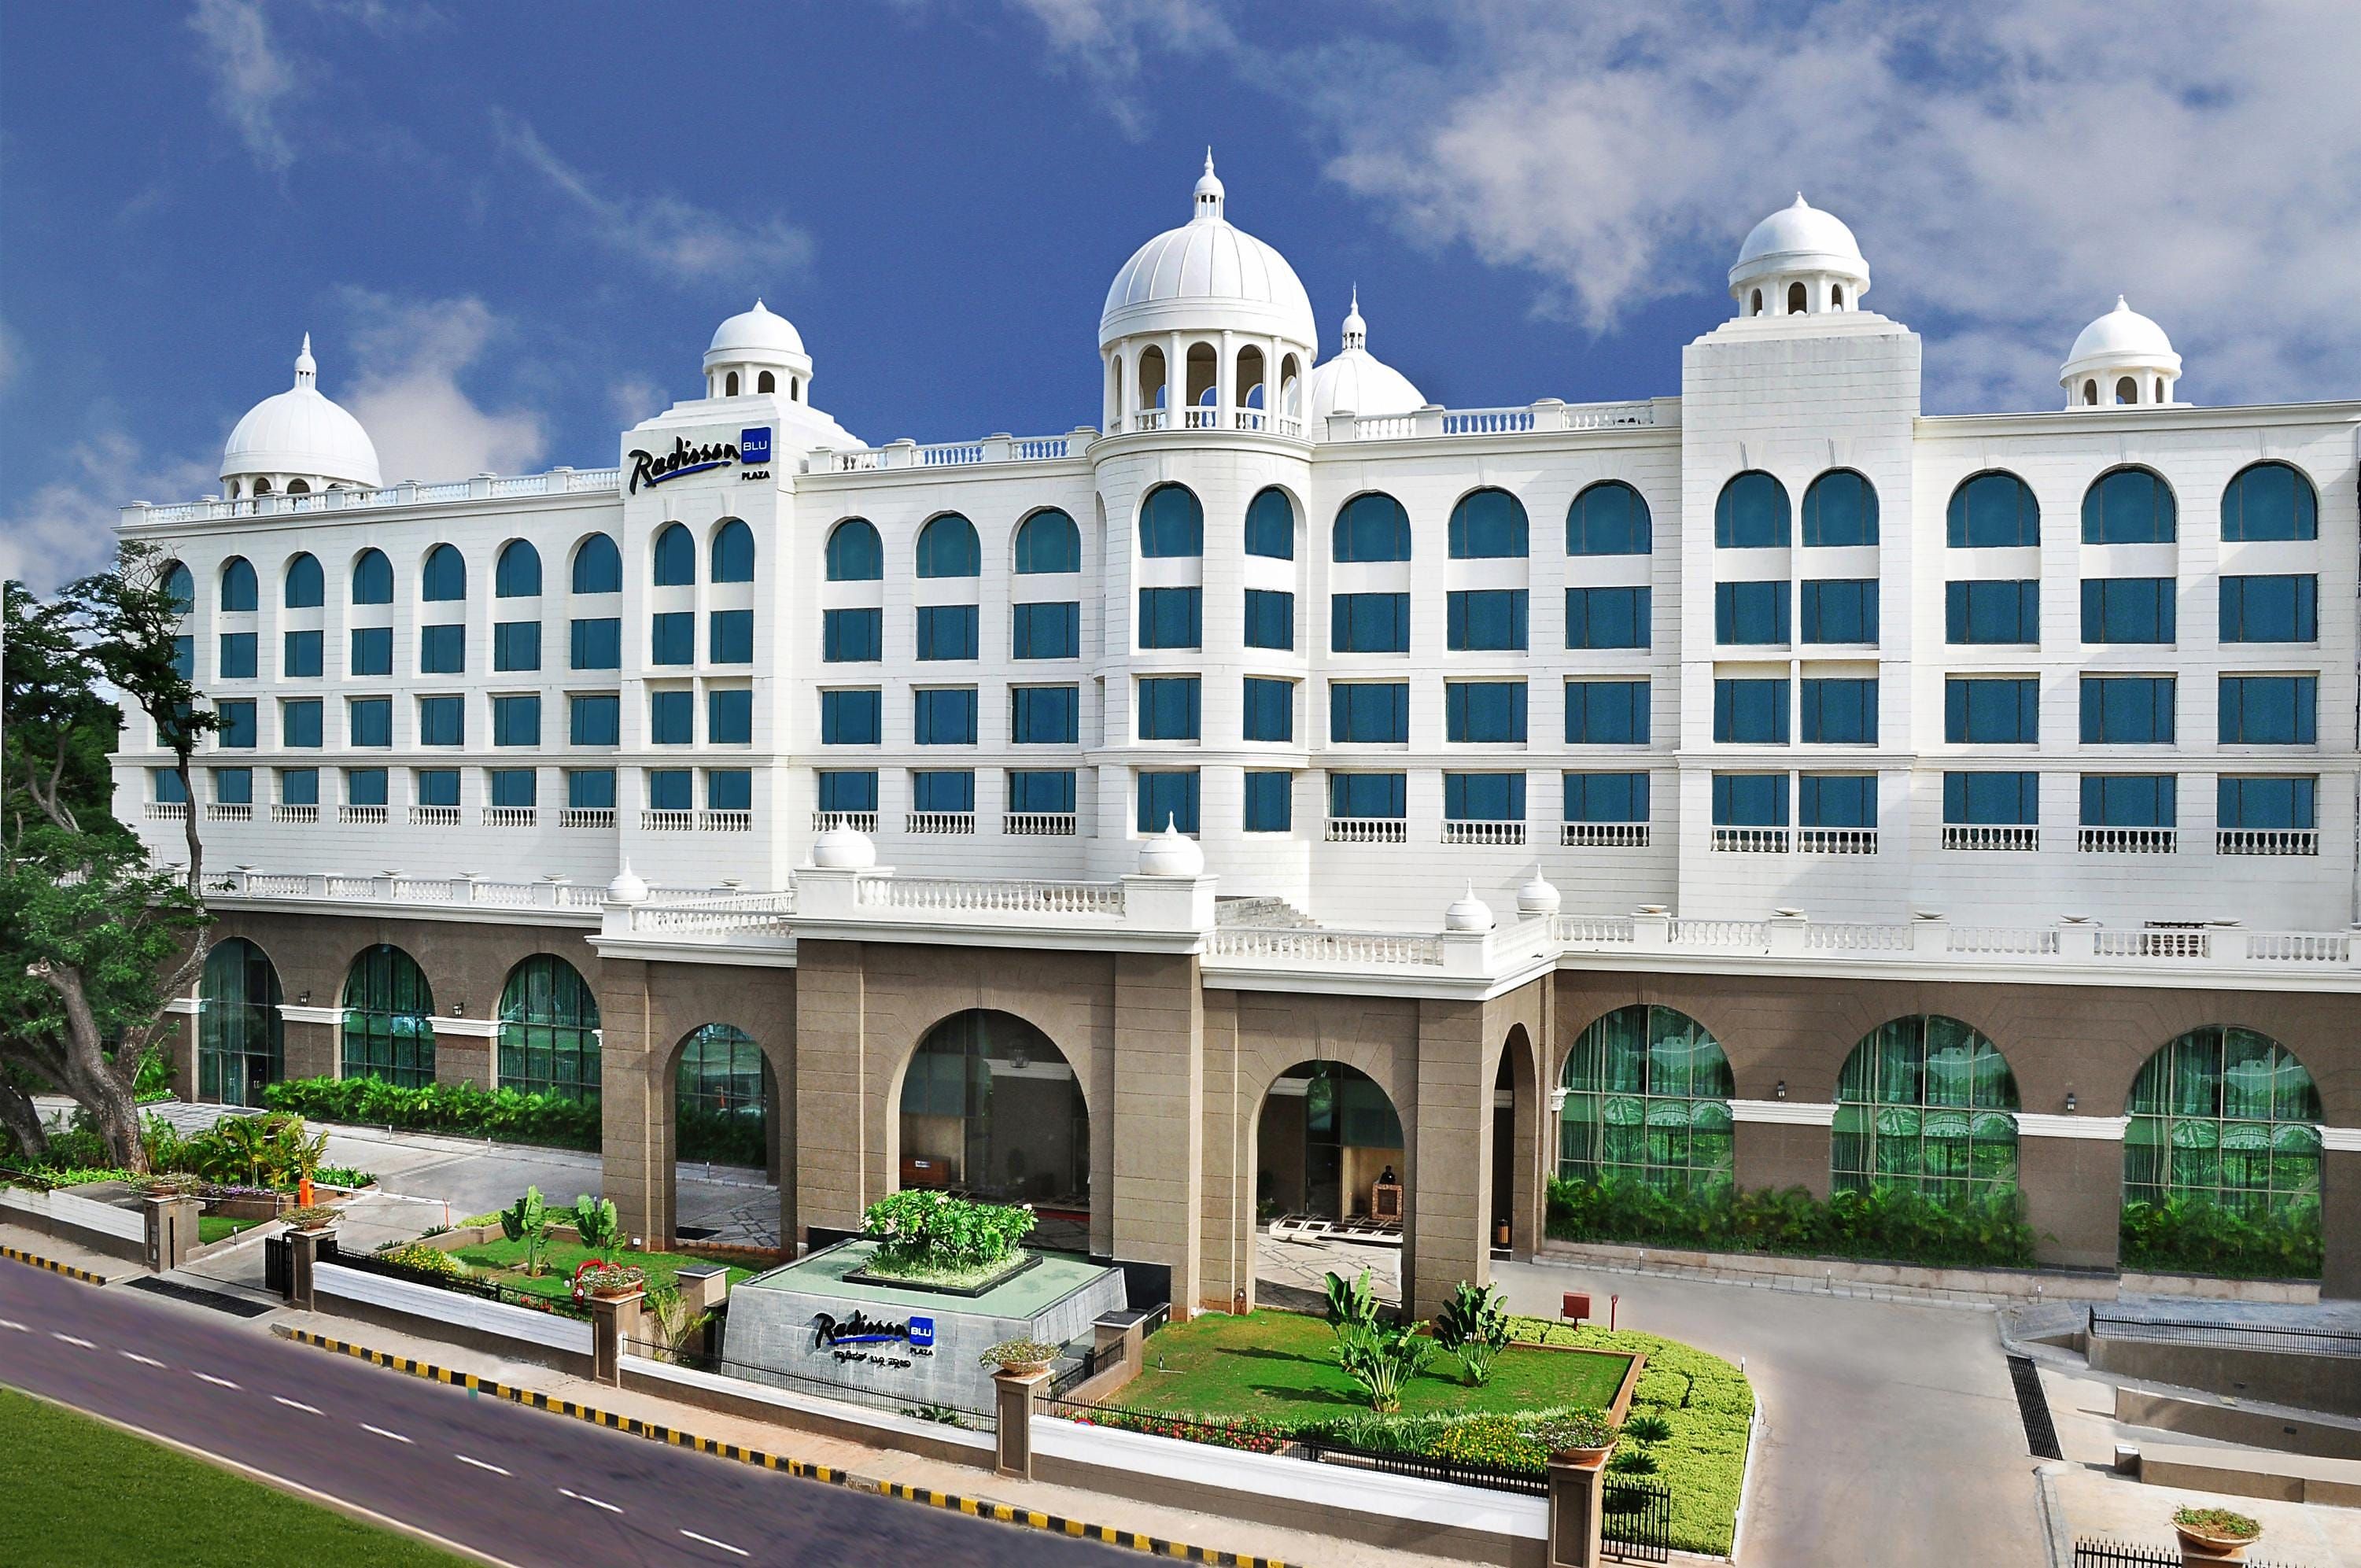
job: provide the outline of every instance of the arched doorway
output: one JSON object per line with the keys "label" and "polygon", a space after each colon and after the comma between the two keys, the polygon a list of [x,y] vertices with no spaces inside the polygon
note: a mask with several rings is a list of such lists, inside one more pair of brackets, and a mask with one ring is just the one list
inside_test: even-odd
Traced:
{"label": "arched doorway", "polygon": [[1256,1126],[1257,1299],[1265,1304],[1317,1310],[1324,1275],[1332,1270],[1350,1277],[1366,1268],[1381,1300],[1400,1302],[1411,1177],[1404,1132],[1397,1107],[1381,1084],[1360,1069],[1334,1059],[1301,1062],[1275,1078],[1261,1102]]}
{"label": "arched doorway", "polygon": [[497,1081],[501,1087],[586,1102],[596,1102],[599,1091],[599,1008],[588,985],[570,964],[554,955],[537,954],[520,961],[509,974],[500,1001]]}
{"label": "arched doorway", "polygon": [[1943,1015],[1919,1015],[1892,1020],[1861,1040],[1840,1070],[1831,1136],[1831,1187],[1834,1191],[1909,1190],[1948,1203],[1961,1204],[2015,1194],[2018,1174],[2016,1111],[2021,1107],[2013,1072],[1995,1045],[1967,1023]]}
{"label": "arched doorway", "polygon": [[1031,1203],[1040,1220],[1034,1239],[1045,1248],[1087,1252],[1091,1207],[1089,1111],[1079,1077],[1060,1048],[1039,1028],[1008,1013],[974,1008],[945,1018],[928,1031],[909,1062],[900,1094],[898,1187],[940,1189],[994,1202]]}
{"label": "arched doorway", "polygon": [[781,1096],[767,1058],[752,1036],[730,1024],[715,1022],[694,1028],[679,1042],[673,1063],[673,1234],[676,1239],[766,1246],[779,1246],[782,1234],[776,1123]]}
{"label": "arched doorway", "polygon": [[217,943],[207,956],[199,990],[198,1097],[238,1106],[260,1106],[263,1088],[284,1076],[282,992],[273,966],[258,946],[240,937]]}
{"label": "arched doorway", "polygon": [[341,1077],[375,1078],[401,1087],[423,1087],[435,1081],[435,1044],[433,993],[424,974],[406,952],[389,944],[379,944],[357,956],[349,970],[343,1001],[340,1058]]}
{"label": "arched doorway", "polygon": [[1493,1082],[1490,1205],[1485,1238],[1495,1252],[1529,1255],[1539,1240],[1537,1226],[1541,1206],[1540,1167],[1543,1157],[1538,1105],[1539,1070],[1530,1036],[1521,1023],[1509,1029]]}
{"label": "arched doorway", "polygon": [[2247,1220],[2269,1219],[2316,1231],[2322,1189],[2323,1112],[2315,1083],[2294,1054],[2268,1035],[2234,1025],[2209,1025],[2184,1033],[2157,1051],[2142,1068],[2132,1090],[2125,1144],[2125,1202],[2162,1205],[2177,1198],[2188,1206],[2210,1206]]}

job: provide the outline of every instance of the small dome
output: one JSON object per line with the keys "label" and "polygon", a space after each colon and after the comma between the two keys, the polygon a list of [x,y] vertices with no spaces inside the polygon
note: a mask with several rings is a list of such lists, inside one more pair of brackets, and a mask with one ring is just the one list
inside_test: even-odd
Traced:
{"label": "small dome", "polygon": [[2114,309],[2091,323],[2077,335],[2060,376],[2067,380],[2086,370],[2125,367],[2165,367],[2177,375],[2181,363],[2166,333],[2155,321],[2131,309],[2120,294]]}
{"label": "small dome", "polygon": [[1340,353],[1313,368],[1308,384],[1306,407],[1311,418],[1323,418],[1340,410],[1362,415],[1391,415],[1411,412],[1427,404],[1424,396],[1404,375],[1370,355],[1366,348],[1367,325],[1358,310],[1356,288],[1350,311],[1344,320]]}
{"label": "small dome", "polygon": [[1495,924],[1495,917],[1488,905],[1475,896],[1471,882],[1462,897],[1449,905],[1444,913],[1444,930],[1451,932],[1480,932],[1491,930]]}
{"label": "small dome", "polygon": [[307,333],[297,359],[293,386],[258,403],[235,425],[225,446],[220,477],[225,482],[248,476],[301,477],[312,482],[378,488],[382,483],[378,454],[365,430],[348,411],[316,390],[316,367]]}
{"label": "small dome", "polygon": [[1143,841],[1139,861],[1139,875],[1158,877],[1196,877],[1203,874],[1204,856],[1198,843],[1169,826],[1163,833],[1148,838]]}
{"label": "small dome", "polygon": [[644,902],[650,895],[649,885],[631,870],[627,860],[607,888],[606,896],[609,902],[621,904],[634,904]]}
{"label": "small dome", "polygon": [[811,865],[816,870],[863,870],[876,865],[876,852],[873,841],[868,835],[848,826],[839,825],[818,835],[811,847]]}
{"label": "small dome", "polygon": [[788,320],[768,310],[759,296],[752,309],[724,320],[716,329],[706,354],[708,361],[718,358],[742,359],[775,356],[805,357],[807,350],[797,331]]}
{"label": "small dome", "polygon": [[1799,192],[1793,204],[1766,217],[1750,232],[1729,275],[1732,293],[1761,279],[1774,275],[1796,273],[1834,273],[1854,280],[1856,293],[1867,291],[1869,268],[1849,226],[1831,214],[1811,207]]}
{"label": "small dome", "polygon": [[1099,336],[1103,347],[1129,334],[1159,331],[1218,332],[1225,328],[1252,334],[1272,335],[1317,351],[1316,327],[1307,292],[1290,266],[1275,248],[1230,224],[1223,215],[1225,195],[1208,152],[1204,172],[1193,191],[1191,221],[1146,242],[1117,273],[1105,298]]}
{"label": "small dome", "polygon": [[1521,914],[1531,916],[1555,915],[1562,905],[1560,891],[1544,878],[1540,864],[1536,861],[1528,880],[1517,889],[1517,905]]}

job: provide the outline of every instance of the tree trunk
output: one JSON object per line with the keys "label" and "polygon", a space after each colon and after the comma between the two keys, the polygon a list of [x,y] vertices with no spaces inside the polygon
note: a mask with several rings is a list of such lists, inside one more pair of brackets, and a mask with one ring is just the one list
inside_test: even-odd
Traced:
{"label": "tree trunk", "polygon": [[37,1164],[46,1157],[48,1146],[47,1135],[30,1094],[16,1085],[0,1080],[0,1127],[13,1139],[22,1159],[26,1164]]}

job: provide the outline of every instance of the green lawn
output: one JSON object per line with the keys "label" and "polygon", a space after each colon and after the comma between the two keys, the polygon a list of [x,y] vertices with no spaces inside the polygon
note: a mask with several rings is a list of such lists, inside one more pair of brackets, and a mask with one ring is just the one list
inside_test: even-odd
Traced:
{"label": "green lawn", "polygon": [[[590,1249],[576,1244],[552,1243],[542,1251],[544,1272],[536,1277],[522,1274],[526,1250],[523,1242],[500,1239],[456,1249],[452,1255],[478,1271],[500,1271],[498,1281],[528,1292],[559,1298],[568,1295],[573,1270],[584,1260],[596,1255],[612,1264],[635,1266],[644,1270],[650,1285],[673,1286],[678,1268],[702,1264],[708,1260],[670,1252],[637,1252],[625,1248]],[[731,1266],[728,1274],[732,1288],[753,1275],[752,1270]]]}
{"label": "green lawn", "polygon": [[201,1244],[211,1244],[238,1234],[264,1222],[253,1220],[237,1220],[206,1214],[199,1217],[199,1238]]}
{"label": "green lawn", "polygon": [[247,1568],[271,1563],[333,1563],[339,1568],[461,1568],[464,1560],[339,1514],[89,1419],[0,1387],[0,1561],[15,1568],[76,1568],[93,1563],[171,1563],[176,1568]]}
{"label": "green lawn", "polygon": [[[1114,1398],[1125,1408],[1175,1415],[1253,1417],[1279,1420],[1305,1420],[1367,1410],[1366,1399],[1334,1363],[1334,1334],[1322,1319],[1265,1309],[1242,1318],[1210,1312],[1157,1332],[1148,1343],[1147,1369]],[[1569,1355],[1511,1347],[1499,1357],[1489,1382],[1480,1388],[1466,1386],[1457,1358],[1437,1350],[1402,1393],[1404,1415],[1503,1412],[1572,1405],[1609,1406],[1629,1364],[1624,1358]]]}

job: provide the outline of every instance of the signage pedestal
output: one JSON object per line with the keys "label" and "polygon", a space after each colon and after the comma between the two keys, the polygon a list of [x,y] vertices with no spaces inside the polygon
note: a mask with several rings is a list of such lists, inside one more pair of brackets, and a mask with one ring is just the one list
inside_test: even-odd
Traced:
{"label": "signage pedestal", "polygon": [[593,1332],[593,1380],[609,1387],[621,1387],[620,1362],[631,1340],[639,1336],[644,1292],[636,1290],[621,1296],[607,1297],[595,1295],[589,1298]]}
{"label": "signage pedestal", "polygon": [[1047,1384],[1051,1375],[1047,1369],[1020,1375],[1002,1368],[994,1374],[996,1423],[995,1475],[1002,1477],[1032,1480],[1030,1427],[1038,1389]]}

